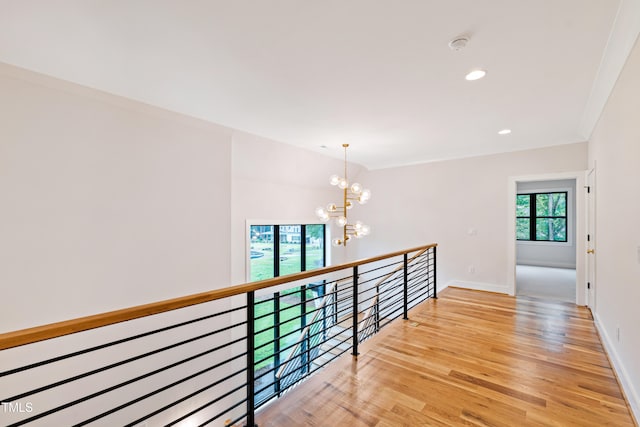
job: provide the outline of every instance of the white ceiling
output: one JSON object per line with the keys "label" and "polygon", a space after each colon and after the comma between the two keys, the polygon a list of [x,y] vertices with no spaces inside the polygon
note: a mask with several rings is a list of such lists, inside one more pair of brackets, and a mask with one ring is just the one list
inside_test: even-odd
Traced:
{"label": "white ceiling", "polygon": [[[294,145],[341,157],[341,143],[351,143],[350,159],[371,169],[585,141],[595,122],[592,93],[618,12],[621,0],[223,0],[0,0],[0,61]],[[449,49],[448,42],[462,33],[471,37],[467,48],[457,53]],[[463,78],[474,67],[488,70],[486,78],[471,83]],[[498,130],[509,127],[513,134],[499,137]]]}

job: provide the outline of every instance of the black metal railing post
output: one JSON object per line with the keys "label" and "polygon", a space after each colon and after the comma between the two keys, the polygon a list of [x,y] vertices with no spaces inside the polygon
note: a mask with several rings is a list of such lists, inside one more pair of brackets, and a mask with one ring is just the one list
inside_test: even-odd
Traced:
{"label": "black metal railing post", "polygon": [[352,355],[355,356],[359,355],[358,348],[358,312],[359,314],[358,305],[358,266],[354,266],[353,269],[353,321],[352,325],[353,331],[353,347]]}
{"label": "black metal railing post", "polygon": [[403,257],[404,268],[403,293],[403,319],[408,321],[408,254],[405,253]]}
{"label": "black metal railing post", "polygon": [[437,280],[436,269],[437,265],[436,258],[436,251],[437,247],[433,245],[432,251],[433,249],[433,298],[437,300]]}
{"label": "black metal railing post", "polygon": [[247,323],[246,327],[247,331],[247,404],[247,427],[253,427],[255,424],[255,376],[254,372],[255,356],[254,330],[255,314],[254,308],[255,299],[255,295],[253,291],[247,292]]}
{"label": "black metal railing post", "polygon": [[[302,374],[309,372],[310,365],[308,347],[309,349],[309,333],[307,333],[307,337],[303,340],[302,344],[301,357],[301,365],[300,369]],[[304,330],[306,326],[306,288],[303,284],[300,289],[300,331]]]}
{"label": "black metal railing post", "polygon": [[274,331],[273,335],[274,343],[274,367],[273,372],[275,392],[279,398],[281,395],[280,379],[277,376],[277,372],[280,367],[280,293],[275,291],[274,296],[274,301],[273,305],[274,309]]}
{"label": "black metal railing post", "polygon": [[376,287],[375,305],[374,309],[375,311],[374,316],[375,314],[374,320],[375,318],[375,332],[378,333],[380,329],[380,287],[378,284]]}
{"label": "black metal railing post", "polygon": [[325,340],[326,340],[327,334],[327,321],[326,304],[325,304],[322,309],[322,339]]}
{"label": "black metal railing post", "polygon": [[338,303],[339,289],[339,285],[337,281],[334,287],[333,296],[333,304],[332,325],[334,325],[338,323]]}
{"label": "black metal railing post", "polygon": [[306,373],[312,372],[311,371],[311,334],[312,332],[311,327],[308,331],[306,338],[306,360],[307,364],[306,369]]}

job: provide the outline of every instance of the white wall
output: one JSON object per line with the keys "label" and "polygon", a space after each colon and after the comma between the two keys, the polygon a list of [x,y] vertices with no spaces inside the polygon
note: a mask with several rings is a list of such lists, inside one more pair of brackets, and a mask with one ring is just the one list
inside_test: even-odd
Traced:
{"label": "white wall", "polygon": [[[602,114],[589,143],[589,165],[595,168],[595,257],[596,269],[595,292],[595,315],[596,321],[635,414],[636,420],[640,418],[640,339],[638,328],[640,317],[638,306],[640,299],[640,197],[640,120],[640,43],[637,41]],[[619,327],[619,340],[617,333]]]}
{"label": "white wall", "polygon": [[229,229],[231,132],[227,129],[9,66],[0,64],[0,248],[0,333],[184,295],[228,285],[230,280]]}
{"label": "white wall", "polygon": [[373,226],[372,235],[358,243],[358,258],[432,242],[438,242],[438,274],[439,288],[449,284],[509,293],[507,256],[508,252],[507,227],[509,177],[519,175],[546,174],[586,169],[586,143],[581,143],[540,149],[432,163],[407,167],[371,171],[363,174],[361,181],[373,190],[372,200],[363,211],[363,220]]}
{"label": "white wall", "polygon": [[561,191],[567,191],[567,242],[545,242],[517,241],[517,255],[516,260],[517,264],[552,267],[569,268],[576,269],[576,211],[575,206],[576,184],[575,180],[556,180],[552,181],[543,181],[517,182],[517,193],[531,193]]}

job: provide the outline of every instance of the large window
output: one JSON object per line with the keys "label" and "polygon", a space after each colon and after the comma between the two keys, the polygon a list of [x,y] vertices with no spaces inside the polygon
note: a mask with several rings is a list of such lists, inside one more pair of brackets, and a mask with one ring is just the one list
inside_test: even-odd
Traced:
{"label": "large window", "polygon": [[543,193],[518,194],[516,205],[516,232],[517,240],[528,241],[567,242],[567,192],[551,192]]}
{"label": "large window", "polygon": [[257,281],[313,269],[325,266],[325,224],[288,224],[286,225],[251,225],[250,230],[251,247],[250,252],[250,281]]}
{"label": "large window", "polygon": [[[275,383],[275,374],[289,351],[280,352],[280,349],[287,349],[294,345],[313,313],[320,297],[324,294],[324,283],[314,283],[255,298],[255,333],[254,337],[256,390],[263,390],[257,393],[256,402],[260,405],[278,393]],[[285,225],[251,225],[250,230],[250,281],[257,281],[318,268],[325,266],[325,224],[287,224]]]}

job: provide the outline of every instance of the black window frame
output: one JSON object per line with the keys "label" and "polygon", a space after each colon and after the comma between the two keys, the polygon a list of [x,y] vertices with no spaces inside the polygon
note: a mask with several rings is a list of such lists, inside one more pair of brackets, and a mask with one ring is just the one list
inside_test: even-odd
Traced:
{"label": "black window frame", "polygon": [[[273,227],[271,238],[273,245],[273,277],[280,277],[280,267],[281,257],[280,244],[285,243],[281,239],[281,227],[292,226],[300,226],[300,272],[307,271],[307,226],[322,226],[322,266],[316,268],[327,266],[327,225],[323,223],[310,223],[306,224],[292,223],[283,223],[281,224],[249,224],[249,236],[253,227]],[[274,304],[273,314],[275,318],[273,329],[273,366],[272,370],[273,378],[273,385],[262,389],[255,398],[257,407],[260,407],[276,396],[280,396],[281,392],[276,376],[277,369],[281,366],[280,342],[282,337],[280,319],[280,302],[281,292],[274,292],[272,297]],[[307,317],[307,290],[320,297],[326,293],[326,284],[324,280],[319,282],[309,283],[300,286],[296,291],[300,296],[301,301],[299,307],[297,333],[301,332],[306,327]],[[298,369],[302,375],[305,371],[307,365],[303,363]],[[254,373],[256,373],[257,363],[254,363]],[[263,384],[259,386],[256,379],[256,387],[262,388]],[[254,306],[261,303],[256,300]],[[257,335],[257,333],[254,337],[254,347]],[[266,333],[266,329],[259,333]],[[307,345],[305,340],[302,345]],[[251,256],[248,261],[250,264]]]}
{"label": "black window frame", "polygon": [[[307,251],[306,230],[308,226],[322,226],[322,239],[323,243],[322,260],[322,266],[317,268],[320,268],[326,266],[327,256],[327,247],[326,243],[327,233],[327,227],[325,223],[310,223],[306,224],[296,223],[284,223],[280,224],[250,224],[249,229],[255,226],[260,227],[273,227],[273,233],[272,238],[273,246],[273,278],[280,277],[280,260],[281,256],[280,251],[280,247],[281,243],[287,243],[281,241],[280,227],[287,226],[300,226],[300,264],[300,272],[307,271],[306,259]],[[252,282],[250,276],[248,282]],[[250,241],[248,245],[252,245]]]}
{"label": "black window frame", "polygon": [[[569,235],[569,191],[538,191],[540,192],[526,193],[518,193],[516,197],[525,196],[529,196],[529,216],[520,216],[516,215],[516,221],[519,219],[529,219],[529,239],[523,239],[517,238],[517,241],[524,242],[535,242],[558,243],[567,243]],[[547,195],[564,194],[565,200],[565,215],[548,216],[542,215],[537,215],[537,211],[536,207],[537,201],[537,196],[542,194]],[[537,238],[537,219],[564,219],[565,229],[565,240],[543,240]]]}

